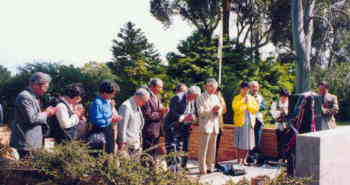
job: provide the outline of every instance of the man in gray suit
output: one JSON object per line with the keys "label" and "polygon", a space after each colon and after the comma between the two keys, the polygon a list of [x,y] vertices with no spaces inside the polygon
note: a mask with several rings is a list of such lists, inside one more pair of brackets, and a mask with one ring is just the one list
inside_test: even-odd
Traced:
{"label": "man in gray suit", "polygon": [[322,98],[322,119],[320,127],[318,130],[323,130],[334,129],[336,126],[336,121],[334,116],[338,113],[339,109],[338,101],[337,96],[334,95],[329,93],[329,85],[325,82],[324,81],[319,84],[319,94]]}
{"label": "man in gray suit", "polygon": [[29,84],[28,88],[22,91],[17,97],[15,103],[15,116],[14,120],[11,125],[11,134],[10,145],[18,150],[21,158],[22,158],[30,154],[30,151],[34,150],[39,149],[43,146],[43,135],[42,126],[47,124],[47,118],[56,114],[56,107],[49,107],[43,111],[41,111],[40,102],[39,97],[43,95],[47,92],[51,78],[49,75],[41,72],[36,72],[31,76],[29,80]]}
{"label": "man in gray suit", "polygon": [[140,88],[135,92],[134,96],[123,102],[119,109],[119,113],[123,118],[118,125],[118,132],[117,141],[120,151],[123,152],[127,151],[129,155],[133,155],[139,153],[142,149],[142,131],[144,124],[144,120],[140,106],[141,108],[145,103],[149,101],[150,97],[149,93],[146,89]]}

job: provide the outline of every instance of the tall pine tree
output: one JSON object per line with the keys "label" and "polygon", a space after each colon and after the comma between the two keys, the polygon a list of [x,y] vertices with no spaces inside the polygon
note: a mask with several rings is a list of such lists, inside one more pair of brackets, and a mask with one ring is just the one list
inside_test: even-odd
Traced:
{"label": "tall pine tree", "polygon": [[108,63],[108,66],[112,69],[113,73],[119,77],[119,82],[122,87],[123,94],[127,96],[131,95],[134,90],[141,85],[145,84],[150,78],[164,74],[165,74],[165,67],[161,63],[160,55],[152,43],[150,43],[140,28],[137,28],[133,22],[127,22],[117,35],[117,39],[113,40],[113,45],[112,49],[113,57],[113,61]]}

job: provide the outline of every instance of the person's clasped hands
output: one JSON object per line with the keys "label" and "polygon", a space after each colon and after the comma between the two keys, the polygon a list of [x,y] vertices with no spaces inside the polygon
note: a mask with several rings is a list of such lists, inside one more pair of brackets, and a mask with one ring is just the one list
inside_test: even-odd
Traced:
{"label": "person's clasped hands", "polygon": [[53,106],[51,106],[47,107],[44,111],[47,115],[49,117],[54,116],[56,114],[57,110],[57,108]]}
{"label": "person's clasped hands", "polygon": [[122,120],[123,118],[123,117],[117,114],[113,114],[112,117],[112,123],[116,123]]}

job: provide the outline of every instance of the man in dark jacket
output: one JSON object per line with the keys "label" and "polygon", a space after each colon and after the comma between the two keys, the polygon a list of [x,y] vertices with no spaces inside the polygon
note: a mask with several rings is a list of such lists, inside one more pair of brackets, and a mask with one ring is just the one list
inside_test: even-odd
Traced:
{"label": "man in dark jacket", "polygon": [[163,88],[163,81],[157,78],[152,78],[149,83],[147,90],[149,91],[150,95],[150,100],[143,106],[141,108],[145,122],[145,124],[143,128],[143,150],[145,151],[149,150],[148,152],[151,156],[156,157],[156,156],[159,152],[159,148],[158,147],[153,149],[151,148],[159,144],[160,135],[161,129],[161,123],[167,111],[167,108],[164,108],[160,99],[159,95],[161,92]]}
{"label": "man in dark jacket", "polygon": [[[165,120],[166,144],[168,153],[173,152],[181,151],[188,152],[189,140],[191,128],[192,123],[197,120],[196,115],[195,101],[197,97],[201,94],[201,89],[197,86],[193,86],[188,89],[187,93],[183,92],[176,95],[171,99],[169,112],[166,117]],[[181,167],[186,169],[187,161],[187,155],[181,159]],[[172,160],[168,163],[174,166],[176,161]]]}
{"label": "man in dark jacket", "polygon": [[25,157],[33,150],[40,149],[43,145],[43,125],[47,125],[47,118],[56,114],[56,107],[49,107],[45,110],[41,112],[41,109],[39,97],[43,95],[47,92],[51,79],[49,75],[41,72],[37,72],[32,75],[29,80],[29,87],[21,92],[17,97],[15,103],[15,116],[14,120],[11,125],[11,133],[10,146],[17,149],[19,153],[21,158]]}

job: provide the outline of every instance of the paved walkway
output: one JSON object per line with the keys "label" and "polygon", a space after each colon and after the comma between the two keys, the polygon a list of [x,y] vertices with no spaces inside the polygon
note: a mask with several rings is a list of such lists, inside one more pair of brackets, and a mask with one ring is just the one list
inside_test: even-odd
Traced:
{"label": "paved walkway", "polygon": [[[204,183],[202,184],[217,185],[223,185],[229,181],[231,180],[236,183],[245,178],[248,180],[251,180],[251,178],[259,176],[269,176],[271,179],[277,177],[280,173],[282,168],[278,167],[273,167],[266,165],[259,167],[248,166],[240,167],[245,169],[247,173],[245,175],[239,176],[227,176],[220,172],[217,172],[205,175],[199,176],[199,173],[198,162],[194,161],[190,161],[188,165],[189,169],[189,177],[198,179],[199,177],[199,182]],[[232,164],[236,161],[227,161],[223,163],[230,163]]]}

